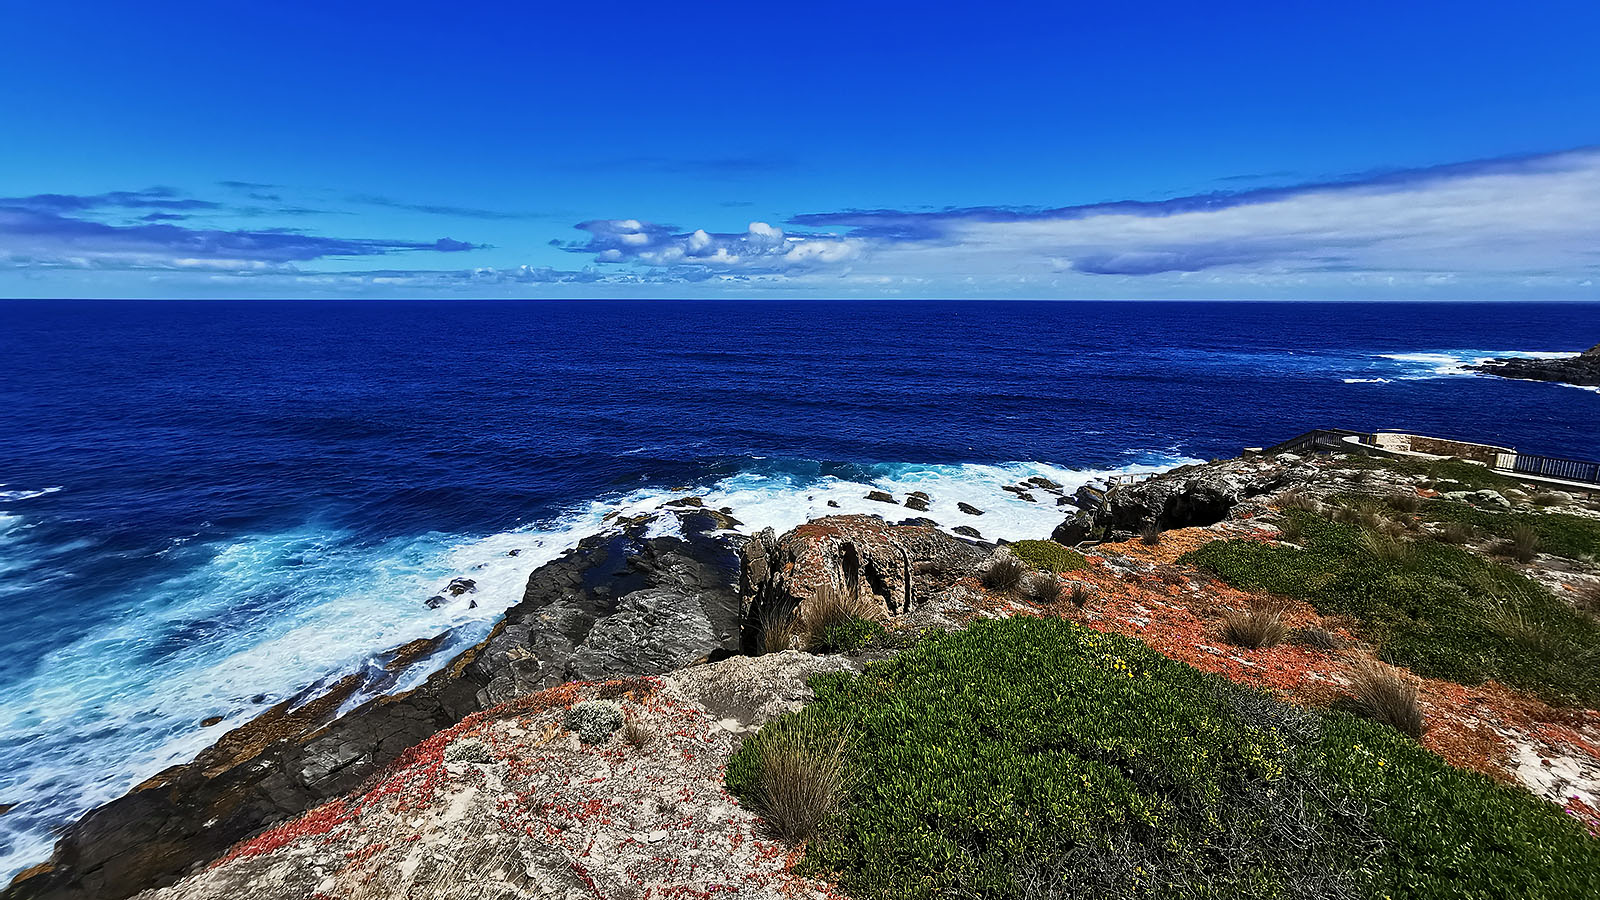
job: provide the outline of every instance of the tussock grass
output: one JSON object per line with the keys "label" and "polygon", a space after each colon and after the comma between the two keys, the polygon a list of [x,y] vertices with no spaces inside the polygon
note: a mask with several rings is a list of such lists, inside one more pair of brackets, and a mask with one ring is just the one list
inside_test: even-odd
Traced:
{"label": "tussock grass", "polygon": [[792,844],[808,840],[835,810],[846,785],[846,753],[849,742],[847,733],[826,721],[813,719],[790,720],[789,727],[763,731],[750,740],[756,762],[755,782],[750,797],[769,830],[778,838]]}
{"label": "tussock grass", "polygon": [[759,646],[762,654],[781,652],[796,648],[801,641],[803,630],[796,612],[792,609],[782,609],[771,607],[763,611],[756,622],[759,632]]}
{"label": "tussock grass", "polygon": [[1422,509],[1422,498],[1414,493],[1395,493],[1387,498],[1387,504],[1391,509],[1404,514],[1416,514]]}
{"label": "tussock grass", "polygon": [[627,744],[636,749],[641,749],[653,743],[656,737],[655,731],[647,726],[643,725],[635,720],[629,719],[625,724],[622,730],[622,737]]}
{"label": "tussock grass", "polygon": [[1437,535],[1437,539],[1446,543],[1459,545],[1468,543],[1477,537],[1476,529],[1472,525],[1462,522],[1449,522],[1442,526]]}
{"label": "tussock grass", "polygon": [[[1594,706],[1600,702],[1600,667],[1581,663],[1600,646],[1600,624],[1514,569],[1461,548],[1427,538],[1391,543],[1386,538],[1303,512],[1294,512],[1306,530],[1299,548],[1250,540],[1215,541],[1186,555],[1178,562],[1191,564],[1242,590],[1280,595],[1308,602],[1324,615],[1350,616],[1360,641],[1373,645],[1382,656],[1423,675],[1474,685],[1490,678],[1529,692],[1552,704]],[[1497,620],[1503,617],[1483,598],[1496,598],[1548,635],[1550,654],[1530,652],[1527,642]]]}
{"label": "tussock grass", "polygon": [[1504,549],[1507,555],[1521,563],[1531,562],[1537,556],[1541,542],[1538,530],[1530,523],[1518,523],[1509,530]]}
{"label": "tussock grass", "polygon": [[1351,675],[1352,686],[1351,705],[1354,711],[1366,718],[1385,724],[1414,739],[1420,738],[1424,732],[1424,721],[1418,701],[1418,686],[1416,681],[1394,667],[1375,660],[1363,659],[1352,668]]}
{"label": "tussock grass", "polygon": [[1294,630],[1289,637],[1292,642],[1314,649],[1330,652],[1340,651],[1348,648],[1348,642],[1335,632],[1313,626]]}
{"label": "tussock grass", "polygon": [[1363,546],[1377,560],[1392,564],[1405,564],[1414,558],[1414,545],[1390,533],[1363,529],[1361,538]]}
{"label": "tussock grass", "polygon": [[1291,517],[1280,523],[1280,539],[1286,542],[1298,544],[1303,536],[1303,527],[1299,519]]}
{"label": "tussock grass", "polygon": [[1158,523],[1152,523],[1145,526],[1140,533],[1140,539],[1142,543],[1148,546],[1160,545],[1162,538],[1162,530]]}
{"label": "tussock grass", "polygon": [[1222,632],[1224,639],[1233,644],[1252,649],[1276,646],[1282,642],[1286,634],[1286,628],[1279,613],[1270,609],[1252,608],[1244,611],[1231,611],[1224,615]]}
{"label": "tussock grass", "polygon": [[804,606],[801,627],[805,647],[813,652],[834,653],[858,649],[883,629],[877,621],[886,611],[875,598],[827,585],[818,589],[809,603]]}
{"label": "tussock grass", "polygon": [[1314,512],[1321,512],[1322,504],[1317,500],[1303,491],[1297,489],[1285,492],[1278,497],[1274,504],[1281,510],[1296,510]]}
{"label": "tussock grass", "polygon": [[1021,586],[1028,573],[1028,566],[1013,556],[1002,556],[993,561],[982,574],[980,580],[983,586],[993,591],[1008,593],[1016,592]]}
{"label": "tussock grass", "polygon": [[1081,582],[1077,582],[1072,585],[1068,596],[1073,605],[1080,608],[1084,607],[1092,597],[1092,592],[1088,585]]}
{"label": "tussock grass", "polygon": [[1052,605],[1058,603],[1064,598],[1065,594],[1061,581],[1055,574],[1048,573],[1034,577],[1027,585],[1027,592],[1029,599],[1036,603],[1044,605]]}

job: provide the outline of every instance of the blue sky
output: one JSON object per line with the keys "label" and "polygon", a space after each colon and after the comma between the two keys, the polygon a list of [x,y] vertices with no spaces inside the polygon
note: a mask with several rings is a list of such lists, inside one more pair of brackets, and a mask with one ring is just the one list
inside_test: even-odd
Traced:
{"label": "blue sky", "polygon": [[0,68],[0,296],[661,296],[1600,299],[1600,12],[1590,4],[912,4],[702,5],[78,3],[12,5]]}

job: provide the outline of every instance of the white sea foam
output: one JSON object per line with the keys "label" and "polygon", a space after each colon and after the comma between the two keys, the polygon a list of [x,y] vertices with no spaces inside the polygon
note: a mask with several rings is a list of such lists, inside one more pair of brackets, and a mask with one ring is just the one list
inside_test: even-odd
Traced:
{"label": "white sea foam", "polygon": [[1343,381],[1348,384],[1361,383],[1392,383],[1392,379],[1377,377],[1375,378],[1344,378]]}
{"label": "white sea foam", "polygon": [[[0,820],[0,881],[49,854],[50,831],[168,766],[186,761],[206,745],[275,702],[373,665],[375,653],[449,630],[456,650],[482,638],[506,608],[521,600],[529,572],[608,526],[606,515],[655,513],[683,492],[651,487],[575,506],[556,519],[486,536],[464,537],[436,533],[363,545],[352,533],[309,526],[280,533],[249,535],[205,547],[199,562],[139,597],[138,602],[73,643],[42,655],[34,674],[0,698],[0,802],[21,802]],[[946,528],[970,524],[990,540],[1046,536],[1065,514],[1050,493],[1035,491],[1037,502],[1025,501],[1000,488],[1039,475],[1072,489],[1113,474],[1151,472],[1189,461],[1174,454],[1145,454],[1146,461],[1111,470],[1083,471],[1029,461],[996,465],[898,465],[870,467],[862,480],[745,472],[695,487],[708,507],[730,508],[744,534],[768,527],[783,531],[821,515],[854,513],[930,518]],[[886,490],[902,503],[911,490],[931,495],[926,513],[866,499],[868,490]],[[474,579],[477,589],[431,609],[424,603],[458,576]],[[650,526],[652,536],[675,534],[678,518],[662,514]],[[433,670],[419,664],[390,690],[412,688]],[[0,536],[22,526],[18,517],[0,515]],[[958,501],[984,510],[982,517],[961,513]],[[430,661],[436,667],[455,654],[449,647]],[[222,723],[201,729],[199,720],[222,715]]]}
{"label": "white sea foam", "polygon": [[[60,485],[31,490],[0,490],[0,502],[27,500],[57,492],[63,489]],[[4,488],[5,484],[0,484],[0,488]]]}
{"label": "white sea foam", "polygon": [[1528,351],[1509,350],[1503,351],[1455,350],[1391,354],[1380,354],[1379,358],[1401,363],[1405,373],[1402,378],[1409,380],[1451,376],[1481,376],[1487,374],[1467,368],[1500,358],[1553,359],[1573,358],[1579,354],[1575,352]]}

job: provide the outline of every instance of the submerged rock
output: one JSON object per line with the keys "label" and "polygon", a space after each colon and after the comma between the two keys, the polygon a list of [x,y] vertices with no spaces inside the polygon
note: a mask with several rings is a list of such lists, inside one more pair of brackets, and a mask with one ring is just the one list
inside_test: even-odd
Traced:
{"label": "submerged rock", "polygon": [[958,502],[957,505],[958,510],[966,514],[976,516],[980,516],[984,515],[984,511],[976,507],[964,502]]}
{"label": "submerged rock", "polygon": [[929,505],[925,495],[921,497],[914,494],[908,496],[904,503],[906,508],[916,511],[929,511]]}
{"label": "submerged rock", "polygon": [[898,505],[896,501],[891,494],[880,490],[872,490],[866,494],[865,499]]}

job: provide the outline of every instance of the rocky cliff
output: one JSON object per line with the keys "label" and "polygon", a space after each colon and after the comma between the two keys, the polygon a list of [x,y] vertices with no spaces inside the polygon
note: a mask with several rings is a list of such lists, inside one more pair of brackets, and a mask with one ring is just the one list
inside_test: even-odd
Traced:
{"label": "rocky cliff", "polygon": [[1506,358],[1492,359],[1471,368],[1489,374],[1510,378],[1563,383],[1584,386],[1600,386],[1600,343],[1576,356],[1554,359]]}
{"label": "rocky cliff", "polygon": [[685,503],[657,514],[676,520],[678,535],[650,537],[651,517],[616,523],[616,529],[593,537],[531,574],[523,600],[510,609],[488,638],[458,655],[415,690],[376,698],[337,718],[340,704],[363,689],[371,677],[389,678],[428,655],[431,646],[401,647],[381,676],[351,675],[316,695],[285,702],[221,739],[191,763],[166,770],[119,799],[94,810],[64,832],[50,861],[20,875],[3,897],[48,900],[115,900],[174,880],[258,830],[358,787],[406,751],[478,711],[571,680],[659,674],[738,647],[740,610],[736,586],[739,536],[725,529],[726,515]]}

